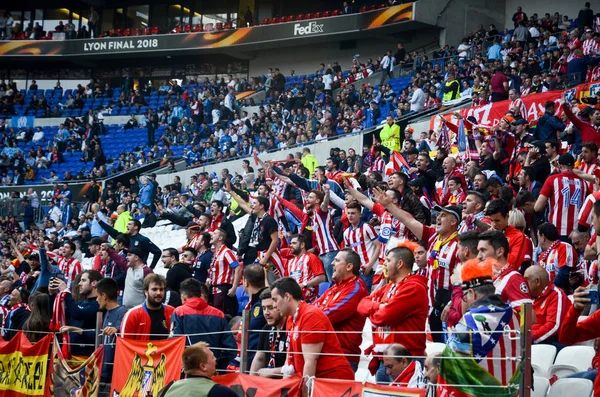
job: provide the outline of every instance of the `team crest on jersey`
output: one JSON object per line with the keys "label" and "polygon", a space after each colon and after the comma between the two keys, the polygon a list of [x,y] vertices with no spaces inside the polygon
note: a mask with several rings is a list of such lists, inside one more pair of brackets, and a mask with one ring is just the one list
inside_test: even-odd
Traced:
{"label": "team crest on jersey", "polygon": [[298,326],[296,326],[293,328],[293,332],[292,336],[294,340],[297,340],[299,335],[298,332]]}
{"label": "team crest on jersey", "polygon": [[134,246],[137,246],[139,243],[139,241],[135,241],[134,244]]}
{"label": "team crest on jersey", "polygon": [[522,282],[520,286],[520,290],[524,293],[529,293],[529,290],[527,284],[524,282]]}
{"label": "team crest on jersey", "polygon": [[256,306],[253,312],[253,316],[256,317],[258,317],[260,313],[260,307],[258,306]]}

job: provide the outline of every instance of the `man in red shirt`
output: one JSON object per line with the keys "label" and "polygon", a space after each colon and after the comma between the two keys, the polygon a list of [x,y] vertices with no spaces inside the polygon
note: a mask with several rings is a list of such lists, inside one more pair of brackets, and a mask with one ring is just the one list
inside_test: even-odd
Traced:
{"label": "man in red shirt", "polygon": [[337,332],[341,347],[352,368],[356,372],[360,359],[360,346],[362,342],[362,334],[356,332],[363,330],[366,318],[357,311],[358,304],[368,293],[364,282],[359,276],[361,261],[359,255],[348,247],[339,251],[333,261],[333,277],[334,284],[313,304],[323,310],[331,322],[333,327]]}
{"label": "man in red shirt", "polygon": [[424,357],[426,340],[425,325],[429,310],[427,286],[427,277],[411,274],[414,263],[414,254],[407,241],[400,246],[389,250],[386,256],[385,264],[390,282],[367,297],[363,298],[358,306],[358,312],[364,316],[368,316],[375,329],[373,333],[373,346],[364,353],[374,352],[374,357],[369,366],[370,371],[375,374],[377,383],[394,381],[386,373],[385,367],[379,359],[387,347],[393,343],[399,343],[406,347],[414,357]]}
{"label": "man in red shirt", "polygon": [[166,339],[169,335],[170,329],[171,317],[175,309],[171,306],[162,304],[164,297],[166,285],[166,280],[163,276],[152,273],[146,276],[144,280],[144,291],[146,299],[141,305],[136,306],[128,311],[123,318],[120,331],[120,336],[124,338],[146,341],[153,340]]}
{"label": "man in red shirt", "polygon": [[[585,181],[576,175],[573,171],[575,160],[571,154],[565,153],[560,156],[558,161],[561,172],[551,175],[544,183],[534,207],[535,212],[543,212],[548,202],[550,209],[549,221],[557,227],[560,236],[565,241],[573,230],[576,223],[576,218],[583,205],[583,202],[587,195],[587,185]],[[600,113],[598,118],[600,122]]]}
{"label": "man in red shirt", "polygon": [[[509,206],[503,199],[496,199],[488,203],[485,214],[489,219],[491,223],[491,229],[502,232],[508,241],[508,251],[505,252],[509,266],[514,270],[518,270],[524,263],[529,264],[532,259],[528,254],[528,244],[531,244],[523,232],[508,224]],[[480,225],[484,229],[486,225]]]}
{"label": "man in red shirt", "polygon": [[496,67],[493,75],[490,81],[491,89],[491,101],[496,102],[508,99],[509,86],[508,85],[509,79],[504,73],[501,67]]}
{"label": "man in red shirt", "polygon": [[563,321],[571,304],[564,291],[551,284],[548,273],[543,267],[535,265],[528,268],[525,272],[524,277],[528,283],[529,289],[534,300],[534,308],[536,316],[536,320],[532,327],[532,334],[534,343],[554,344],[558,342],[559,332]]}
{"label": "man in red shirt", "polygon": [[[329,320],[322,310],[314,306],[302,302],[302,289],[293,278],[285,277],[277,280],[273,283],[271,293],[273,302],[282,316],[289,316],[287,321],[288,339],[289,344],[287,362],[282,371],[284,377],[296,373],[303,377],[329,378],[350,380],[354,380],[354,373],[345,357],[337,336]],[[303,388],[303,395],[307,395],[306,383]]]}
{"label": "man in red shirt", "polygon": [[[425,225],[416,220],[412,215],[393,204],[391,198],[380,189],[375,189],[376,201],[382,205],[414,234],[416,238],[427,243],[429,257],[430,275],[433,291],[433,309],[430,316],[429,323],[432,331],[442,331],[441,314],[446,305],[451,299],[451,286],[450,277],[456,265],[459,261],[457,254],[458,248],[457,229],[462,217],[460,208],[456,206],[437,207],[433,208],[438,212],[435,227]],[[442,342],[443,336],[441,332],[434,332],[432,336],[435,342]],[[408,347],[406,343],[401,343]]]}
{"label": "man in red shirt", "polygon": [[296,235],[291,238],[290,247],[291,251],[294,256],[287,263],[289,276],[295,280],[302,288],[303,295],[305,302],[310,303],[317,297],[319,285],[326,280],[323,264],[319,258],[314,254],[306,251],[307,239],[305,235]]}
{"label": "man in red shirt", "polygon": [[506,253],[509,249],[508,241],[503,233],[495,230],[490,230],[479,234],[478,253],[477,259],[482,262],[489,258],[495,259],[493,273],[493,281],[496,289],[495,293],[501,297],[502,301],[518,309],[522,303],[531,303],[533,302],[526,282],[522,275],[507,261]]}

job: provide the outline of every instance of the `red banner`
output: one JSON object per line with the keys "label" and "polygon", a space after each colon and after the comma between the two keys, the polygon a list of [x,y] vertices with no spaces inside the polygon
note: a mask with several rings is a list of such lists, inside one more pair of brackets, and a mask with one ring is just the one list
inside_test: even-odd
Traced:
{"label": "red banner", "polygon": [[286,379],[272,379],[242,374],[233,373],[225,375],[217,376],[212,378],[215,382],[229,387],[239,395],[246,396],[275,397],[300,397],[301,378],[296,376]]}
{"label": "red banner", "polygon": [[[356,396],[365,397],[425,397],[425,389],[412,389],[400,387],[378,385],[370,383],[350,382],[346,380],[314,379],[313,390],[312,397],[352,397]],[[287,379],[280,380],[264,378],[255,376],[236,374],[229,374],[212,378],[218,383],[229,387],[239,395],[248,396],[273,397],[300,397],[301,378],[297,376]]]}
{"label": "red banner", "polygon": [[[574,97],[579,99],[590,96],[596,92],[600,87],[600,82],[595,82],[590,84],[582,84],[565,91],[561,90],[529,95],[521,97],[522,102],[521,111],[522,116],[530,122],[535,121],[545,112],[544,105],[547,101],[553,101],[557,102],[557,111],[560,107],[558,101],[565,92],[568,98]],[[507,100],[476,107],[471,107],[459,110],[462,117],[474,116],[480,125],[491,126],[498,124],[500,119],[508,112],[511,100]],[[440,122],[438,114],[430,119],[430,129],[438,131]],[[441,115],[448,121],[453,117],[451,113]]]}
{"label": "red banner", "polygon": [[54,393],[54,397],[94,397],[98,396],[100,384],[100,380],[103,362],[104,346],[98,347],[90,357],[73,369],[64,357],[57,343],[54,343],[54,371],[52,377],[52,381]]}
{"label": "red banner", "polygon": [[163,340],[139,341],[117,337],[113,376],[111,387],[111,396],[128,397],[145,397],[150,391],[153,396],[158,396],[161,389],[172,381],[180,378],[182,367],[181,359],[185,346],[185,336]]}
{"label": "red banner", "polygon": [[46,397],[51,396],[48,368],[48,364],[50,345],[52,341],[53,335],[49,334],[33,346],[25,336],[21,330],[9,341],[7,342],[0,340],[0,395],[4,397],[29,397],[33,396]]}

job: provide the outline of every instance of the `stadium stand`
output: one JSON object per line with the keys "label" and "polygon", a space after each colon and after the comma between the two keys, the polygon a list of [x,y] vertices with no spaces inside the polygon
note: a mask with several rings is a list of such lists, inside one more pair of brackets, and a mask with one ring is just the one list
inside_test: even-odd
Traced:
{"label": "stadium stand", "polygon": [[[457,45],[406,51],[401,43],[375,59],[354,56],[345,71],[338,62],[317,64],[315,73],[284,76],[277,65],[258,76],[210,78],[129,75],[92,79],[85,85],[40,90],[33,79],[26,90],[12,81],[1,81],[0,164],[0,312],[3,338],[10,341],[21,329],[32,343],[49,330],[67,336],[58,343],[85,357],[100,332],[108,352],[118,337],[152,340],[184,335],[189,346],[191,338],[227,335],[211,346],[219,357],[216,371],[288,374],[289,368],[309,380],[331,379],[419,389],[420,395],[600,396],[597,305],[600,166],[600,21],[587,4],[576,18],[527,15],[519,8],[512,18],[515,26],[478,28]],[[145,315],[150,320],[94,329],[100,302],[101,280],[114,279],[115,305],[126,317]],[[108,36],[125,37],[166,33],[217,32],[239,28],[228,22],[180,24],[163,32],[156,27],[110,29]],[[261,26],[384,9],[386,4],[366,5],[347,11],[348,3],[338,9],[262,19]],[[305,351],[290,351],[295,346],[318,345],[314,366],[300,364],[314,358]],[[110,385],[113,357],[106,354],[102,391]],[[232,336],[248,332],[248,350],[238,348]],[[39,298],[53,302],[50,312],[35,308]],[[214,330],[214,318],[231,320],[225,330]],[[288,337],[278,340],[281,325],[287,324]],[[36,39],[49,39],[49,33],[31,31]],[[264,100],[254,103],[251,96],[264,91]],[[245,310],[252,320],[236,322]],[[143,278],[160,291],[151,293]],[[28,35],[19,31],[14,38],[20,41]],[[14,125],[34,118],[33,125]]]}

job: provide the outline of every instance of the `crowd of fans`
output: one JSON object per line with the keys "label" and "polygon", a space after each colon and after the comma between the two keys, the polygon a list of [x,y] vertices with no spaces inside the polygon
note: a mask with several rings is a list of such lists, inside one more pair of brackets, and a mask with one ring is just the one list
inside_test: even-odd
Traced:
{"label": "crowd of fans", "polygon": [[[427,132],[401,131],[390,114],[372,144],[360,153],[351,148],[333,148],[324,166],[319,164],[306,146],[282,161],[262,162],[259,150],[248,150],[241,175],[198,173],[183,183],[177,176],[171,185],[159,186],[154,175],[131,179],[128,184],[91,184],[82,205],[73,204],[69,183],[57,184],[43,226],[34,222],[33,213],[41,204],[32,188],[21,204],[23,224],[13,216],[1,220],[0,305],[4,340],[13,338],[19,329],[34,343],[49,329],[60,334],[74,358],[92,354],[97,311],[105,311],[102,330],[106,347],[102,381],[110,382],[115,335],[146,341],[186,334],[186,344],[208,343],[220,372],[239,369],[236,340],[241,309],[250,309],[249,366],[252,374],[268,377],[299,375],[353,380],[361,357],[362,333],[367,317],[373,327],[373,345],[364,353],[372,358],[369,369],[379,383],[429,389],[428,393],[440,395],[448,390],[443,381],[475,367],[483,367],[496,383],[510,389],[517,369],[513,359],[495,363],[493,358],[520,356],[520,350],[509,331],[519,330],[518,312],[522,303],[533,303],[536,321],[532,328],[533,343],[563,346],[598,337],[598,312],[590,311],[588,295],[598,284],[600,161],[600,93],[584,102],[563,96],[560,115],[551,100],[536,125],[527,121],[519,103],[518,74],[504,74],[500,64],[487,81],[484,77],[488,61],[476,58],[448,68],[441,96],[458,93],[452,86],[464,65],[474,67],[492,101],[509,98],[514,102],[497,125],[483,126],[474,118],[445,121],[434,137]],[[271,134],[304,129],[305,135],[333,128],[326,115],[304,108],[293,116],[312,115],[304,120],[278,120],[277,105],[267,105],[256,119],[234,116],[224,124],[205,111],[199,117],[210,117],[218,137],[206,137],[204,150],[230,149],[237,144],[257,146],[250,138],[255,125],[270,125],[257,135],[268,143]],[[185,229],[187,244],[161,249],[143,233],[161,220]],[[427,336],[448,345],[443,353],[425,356]],[[413,97],[417,90],[430,83],[418,75],[413,82]],[[245,226],[236,233],[232,222],[249,213]],[[573,375],[597,380],[597,370]],[[485,380],[471,377],[472,387],[485,386]],[[233,92],[222,86],[222,102]],[[478,344],[472,335],[481,335],[489,342]],[[515,23],[526,20],[519,9]],[[157,274],[164,265],[167,277]]]}

